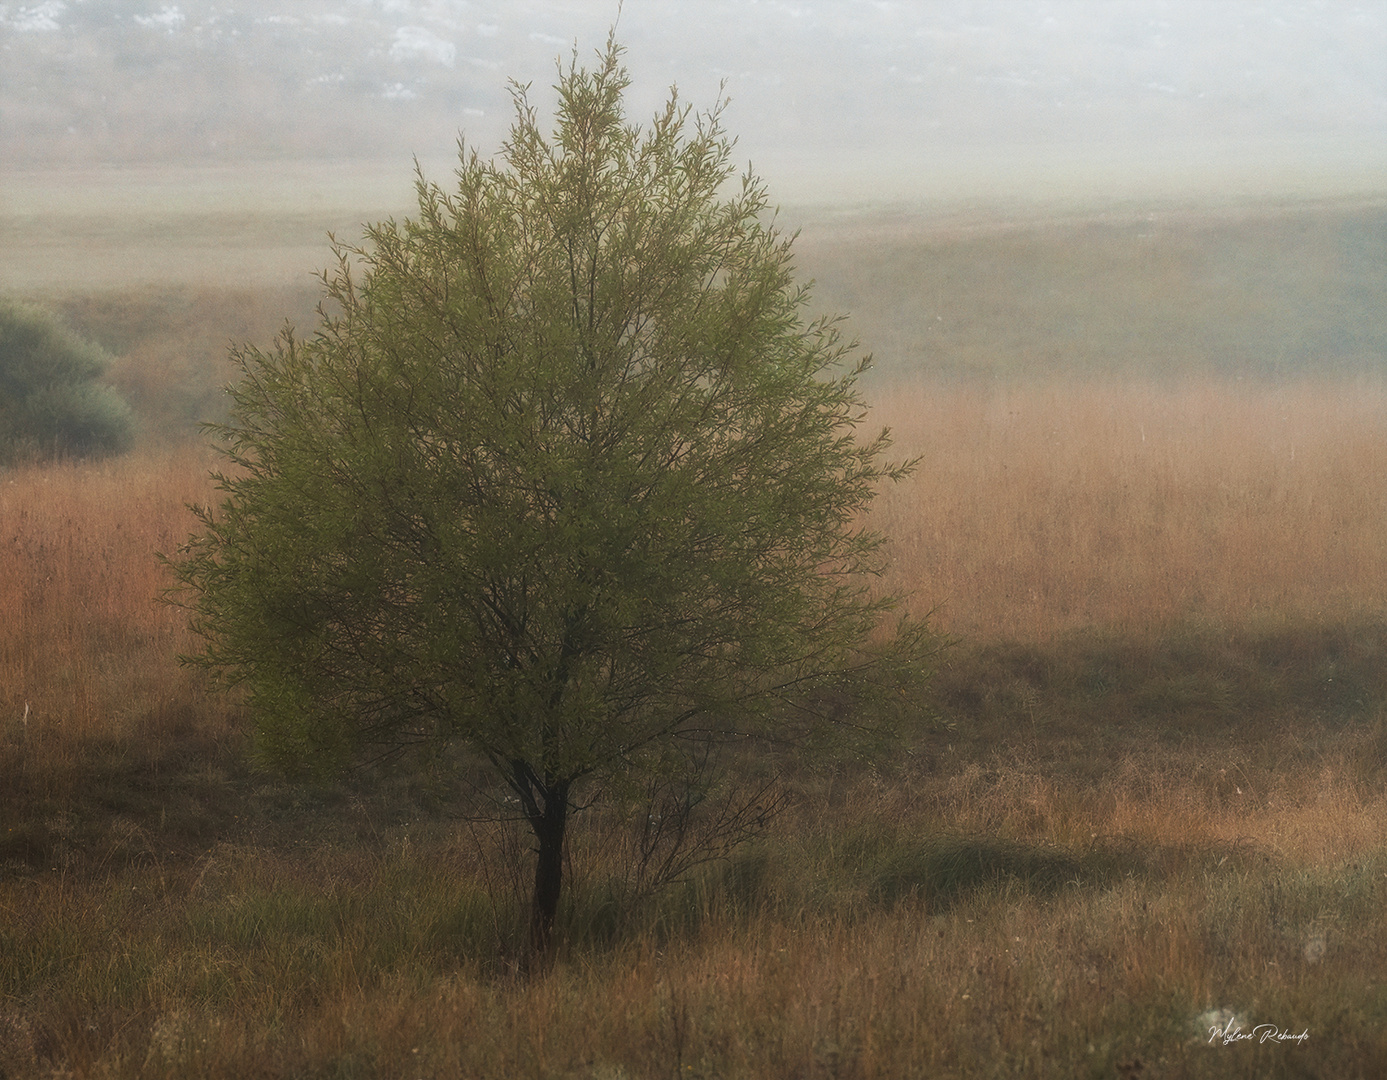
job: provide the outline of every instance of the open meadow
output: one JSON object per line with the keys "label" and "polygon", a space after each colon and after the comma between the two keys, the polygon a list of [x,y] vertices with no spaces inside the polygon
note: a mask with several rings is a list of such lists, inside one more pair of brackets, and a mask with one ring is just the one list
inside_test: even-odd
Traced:
{"label": "open meadow", "polygon": [[577,820],[560,961],[544,975],[521,974],[524,835],[516,823],[467,819],[447,773],[354,775],[332,784],[293,786],[248,762],[241,710],[176,658],[197,648],[180,610],[158,602],[171,580],[154,553],[175,554],[194,524],[185,504],[217,498],[193,421],[218,414],[228,341],[268,342],[286,317],[310,327],[317,292],[276,275],[239,284],[33,280],[25,290],[116,354],[111,374],[143,424],[139,448],[111,461],[17,466],[0,479],[0,1077],[1085,1077],[1381,1077],[1387,1057],[1387,328],[1387,208],[1362,204],[1037,222],[918,231],[892,221],[805,226],[804,263],[824,307],[854,311],[853,329],[878,356],[869,427],[887,423],[917,472],[879,500],[872,522],[892,538],[890,579],[953,640],[890,759],[820,768],[756,751],[732,766],[734,780],[779,769],[787,806],[759,841],[649,898],[624,894],[620,824],[598,811]]}

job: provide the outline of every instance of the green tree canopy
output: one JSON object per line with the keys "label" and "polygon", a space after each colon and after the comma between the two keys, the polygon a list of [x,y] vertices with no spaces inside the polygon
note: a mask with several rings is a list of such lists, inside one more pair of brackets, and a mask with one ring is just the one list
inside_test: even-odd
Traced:
{"label": "green tree canopy", "polygon": [[625,122],[620,48],[610,40],[596,70],[560,70],[556,131],[546,140],[523,87],[514,88],[518,114],[499,165],[464,153],[453,192],[418,179],[419,217],[369,228],[364,247],[340,250],[318,334],[305,341],[286,331],[273,351],[240,350],[232,421],[220,430],[234,468],[219,478],[224,495],[178,568],[208,647],[200,660],[247,689],[262,753],[292,767],[329,768],[379,750],[462,739],[512,788],[538,842],[531,930],[536,947],[548,946],[561,886],[564,837],[576,790],[587,781],[664,766],[686,746],[752,735],[810,739],[874,726],[840,708],[845,695],[920,671],[929,638],[917,623],[879,632],[896,599],[871,592],[883,541],[861,523],[877,486],[909,470],[882,460],[888,437],[856,438],[866,412],[836,321],[803,321],[807,292],[794,282],[790,242],[766,222],[767,193],[751,175],[735,184],[717,111],[695,117],[673,97],[645,131]]}
{"label": "green tree canopy", "polygon": [[132,437],[130,409],[115,391],[97,382],[106,369],[109,359],[100,347],[73,334],[46,312],[35,306],[0,298],[0,462],[28,456],[43,457],[65,454],[98,456],[126,450]]}

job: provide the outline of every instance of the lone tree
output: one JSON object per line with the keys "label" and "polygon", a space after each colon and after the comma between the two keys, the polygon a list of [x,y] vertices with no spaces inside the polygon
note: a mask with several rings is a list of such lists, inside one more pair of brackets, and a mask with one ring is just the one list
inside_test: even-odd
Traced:
{"label": "lone tree", "polygon": [[39,307],[0,298],[0,463],[31,457],[51,457],[56,455],[99,456],[127,450],[131,436],[131,410],[114,390],[97,382],[110,360],[100,347],[72,333]]}
{"label": "lone tree", "polygon": [[904,476],[910,466],[882,462],[888,433],[863,442],[854,436],[866,413],[836,320],[802,321],[806,290],[793,282],[790,243],[764,222],[766,191],[750,175],[734,186],[718,110],[694,118],[674,95],[645,131],[624,122],[621,50],[611,38],[595,70],[561,69],[553,141],[542,135],[525,87],[513,87],[517,115],[499,165],[464,152],[452,194],[418,178],[419,218],[369,227],[363,248],[340,248],[317,335],[304,341],[287,329],[272,352],[241,349],[231,422],[218,428],[234,470],[217,477],[225,500],[198,512],[203,526],[176,567],[207,650],[197,659],[248,692],[260,753],[284,766],[323,770],[388,750],[463,741],[512,789],[537,841],[530,935],[537,952],[549,951],[561,889],[566,831],[580,786],[669,767],[688,747],[754,736],[799,740],[875,726],[849,706],[871,687],[894,699],[930,649],[922,623],[882,626],[896,599],[870,591],[883,541],[860,523],[878,484]]}

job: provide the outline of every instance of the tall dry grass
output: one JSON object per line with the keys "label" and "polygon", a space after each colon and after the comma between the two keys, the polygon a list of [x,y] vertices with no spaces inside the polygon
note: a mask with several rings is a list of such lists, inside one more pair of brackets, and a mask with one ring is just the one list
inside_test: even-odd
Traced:
{"label": "tall dry grass", "polygon": [[[976,653],[941,676],[941,705],[957,725],[913,732],[899,761],[788,777],[798,801],[763,843],[636,908],[611,891],[617,845],[597,821],[576,823],[564,957],[550,974],[526,980],[506,960],[523,936],[524,865],[509,874],[499,856],[525,853],[524,831],[459,825],[398,785],[382,797],[352,789],[299,791],[235,769],[237,713],[173,660],[194,647],[181,614],[156,602],[168,579],[152,553],[175,550],[193,524],[182,504],[211,498],[206,452],[148,450],[117,460],[0,473],[0,752],[10,784],[0,799],[0,1071],[15,1077],[567,1076],[607,1080],[663,1077],[1372,1076],[1385,1055],[1387,736],[1379,632],[1318,639],[1323,624],[1383,601],[1383,389],[1380,383],[1245,384],[1205,380],[1176,383],[914,384],[882,395],[876,417],[895,426],[901,450],[925,455],[917,478],[886,496],[876,521],[897,539],[896,581],[916,588]],[[1192,616],[1244,628],[1268,617],[1292,626],[1303,642],[1200,660],[1199,638],[1184,670],[1146,641],[1156,623]],[[1210,1043],[1212,1024],[1309,1031],[1307,1043]],[[1061,632],[1088,623],[1120,630],[1085,653]]]}
{"label": "tall dry grass", "polygon": [[[1269,622],[1317,624],[1383,612],[1387,598],[1387,389],[1381,380],[1279,382],[1204,379],[1173,382],[910,383],[878,392],[873,418],[894,428],[897,452],[922,458],[915,475],[880,498],[873,520],[893,541],[889,584],[913,592],[915,606],[936,609],[940,628],[976,641],[1049,641],[1077,627],[1097,627],[1137,638],[1175,623],[1203,620],[1234,628]],[[185,447],[149,450],[112,461],[14,469],[0,476],[0,729],[25,733],[32,753],[63,738],[114,737],[145,725],[203,723],[208,707],[196,678],[173,664],[175,654],[194,650],[182,614],[157,602],[169,579],[153,552],[174,552],[194,524],[185,502],[211,499],[209,452]]]}
{"label": "tall dry grass", "polygon": [[161,737],[220,730],[228,721],[228,712],[207,700],[199,679],[178,667],[174,656],[194,649],[185,615],[159,601],[171,580],[155,553],[172,553],[185,541],[195,522],[184,504],[210,498],[209,453],[186,445],[103,461],[20,467],[0,473],[0,726],[0,733],[22,750],[25,767],[40,774],[61,766],[83,743],[146,740],[154,749]]}
{"label": "tall dry grass", "polygon": [[[571,950],[550,974],[527,980],[497,969],[487,954],[496,947],[465,835],[400,824],[378,843],[272,850],[219,843],[192,862],[0,884],[0,899],[15,913],[1,931],[0,1063],[16,1076],[176,1077],[303,1076],[769,1077],[1368,1076],[1387,1048],[1379,974],[1387,960],[1387,861],[1381,849],[1384,797],[1361,782],[1350,744],[1304,746],[1323,762],[1281,763],[1279,790],[1224,788],[1218,770],[1196,771],[1197,754],[1153,755],[1087,790],[1023,763],[960,762],[958,768],[860,776],[827,803],[808,794],[797,816],[765,845],[631,916],[617,933],[602,929],[601,891],[580,883],[566,916]],[[1308,1042],[1221,1044],[1209,1030],[1230,1020],[1309,1035]],[[1311,834],[1280,846],[1281,822],[1311,822]],[[1314,845],[1346,822],[1358,827],[1331,852]],[[1240,822],[1238,799],[1257,804],[1252,826]]]}
{"label": "tall dry grass", "polygon": [[873,522],[894,539],[891,584],[914,592],[918,605],[937,606],[940,626],[971,637],[1041,640],[1084,625],[1141,635],[1180,620],[1207,620],[1233,626],[1266,619],[1322,622],[1387,608],[1387,385],[1379,378],[1323,378],[1275,382],[1204,377],[1169,381],[913,382],[879,390],[872,419],[892,426],[898,453],[922,458],[914,478],[884,493]]}

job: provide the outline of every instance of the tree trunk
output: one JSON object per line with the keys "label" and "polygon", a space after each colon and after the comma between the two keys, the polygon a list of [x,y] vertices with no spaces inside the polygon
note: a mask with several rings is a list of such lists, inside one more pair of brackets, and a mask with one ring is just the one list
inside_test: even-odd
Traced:
{"label": "tree trunk", "polygon": [[554,946],[553,935],[562,886],[565,832],[569,807],[568,795],[570,780],[548,783],[540,791],[544,806],[529,818],[537,841],[537,859],[531,908],[530,933],[532,952],[542,963],[550,958]]}

